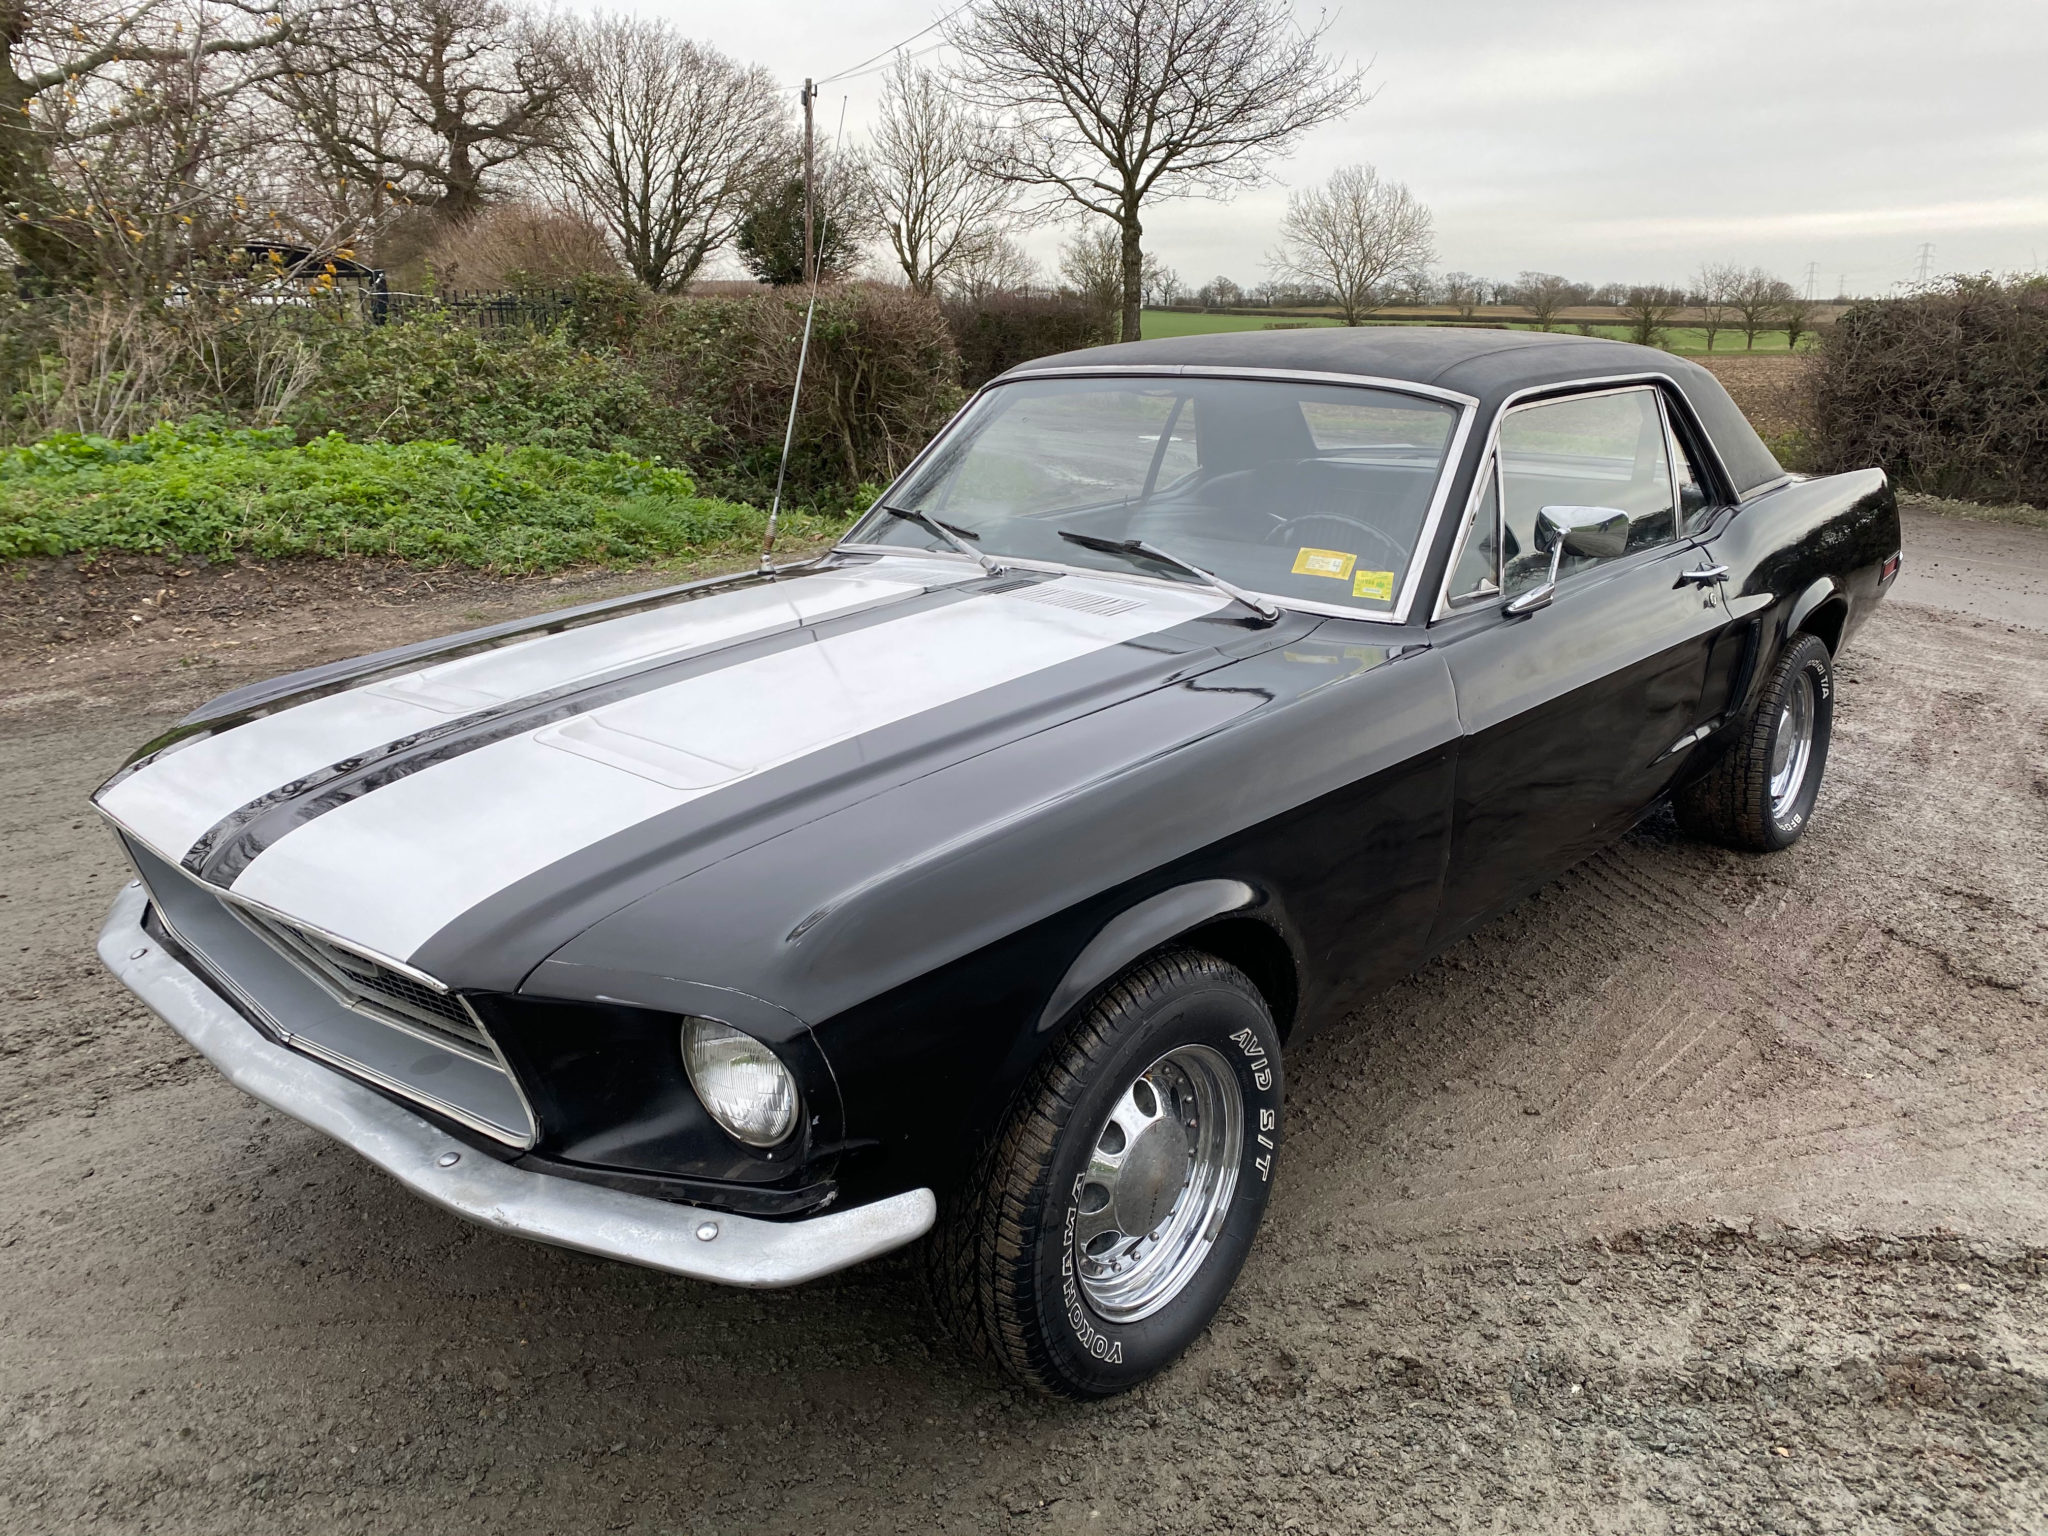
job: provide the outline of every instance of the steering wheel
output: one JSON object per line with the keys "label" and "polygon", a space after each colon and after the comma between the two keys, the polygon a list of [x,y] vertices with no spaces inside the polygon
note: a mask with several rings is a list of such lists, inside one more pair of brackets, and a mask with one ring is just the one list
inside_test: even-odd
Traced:
{"label": "steering wheel", "polygon": [[1312,513],[1282,521],[1260,541],[1267,545],[1298,544],[1304,542],[1304,530],[1316,524],[1338,525],[1347,530],[1364,534],[1379,542],[1392,556],[1388,567],[1398,572],[1405,564],[1410,552],[1394,538],[1379,528],[1363,521],[1338,514]]}

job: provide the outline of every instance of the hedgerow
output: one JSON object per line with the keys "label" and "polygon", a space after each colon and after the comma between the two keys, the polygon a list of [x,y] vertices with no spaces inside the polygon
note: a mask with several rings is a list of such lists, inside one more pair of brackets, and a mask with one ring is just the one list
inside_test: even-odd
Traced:
{"label": "hedgerow", "polygon": [[711,425],[651,390],[647,379],[612,346],[580,344],[561,329],[519,330],[491,336],[449,311],[427,311],[402,322],[382,326],[336,325],[321,328],[317,378],[285,418],[303,440],[336,431],[355,441],[448,440],[476,452],[490,445],[515,443],[576,453],[619,451],[693,463],[697,447],[712,435]]}
{"label": "hedgerow", "polygon": [[1945,497],[2048,506],[2048,279],[1956,278],[1933,290],[1901,298],[1860,301],[1842,315],[1823,345],[1812,377],[1812,465],[1823,472],[1881,463],[1902,488]]}
{"label": "hedgerow", "polygon": [[[65,434],[0,454],[0,559],[104,551],[162,553],[224,561],[239,556],[387,556],[521,573],[589,563],[636,564],[747,549],[760,539],[764,514],[753,506],[701,496],[687,472],[620,452],[578,455],[544,447],[487,447],[478,452],[450,442],[355,443],[333,433],[298,446],[288,428],[216,430],[200,425],[160,427],[128,441]],[[785,513],[783,535],[793,543],[837,530],[844,520],[799,510]]]}

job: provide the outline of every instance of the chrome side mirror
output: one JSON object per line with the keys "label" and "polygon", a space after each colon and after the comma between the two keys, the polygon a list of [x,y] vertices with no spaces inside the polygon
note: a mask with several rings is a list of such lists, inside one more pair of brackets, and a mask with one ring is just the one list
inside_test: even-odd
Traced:
{"label": "chrome side mirror", "polygon": [[1555,505],[1540,509],[1535,532],[1538,550],[1548,549],[1552,558],[1545,583],[1508,601],[1503,608],[1510,617],[1528,613],[1548,605],[1554,597],[1563,555],[1568,552],[1580,558],[1601,559],[1614,558],[1626,553],[1632,520],[1629,513],[1612,507]]}

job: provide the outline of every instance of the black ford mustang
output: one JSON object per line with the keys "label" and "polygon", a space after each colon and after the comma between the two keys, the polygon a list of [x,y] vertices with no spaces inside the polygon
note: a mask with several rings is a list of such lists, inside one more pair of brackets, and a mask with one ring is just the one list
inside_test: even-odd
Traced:
{"label": "black ford mustang", "polygon": [[504,1230],[719,1282],[787,1285],[933,1234],[936,1287],[965,1330],[1028,1382],[1077,1396],[1115,1393],[1167,1365],[1210,1318],[1245,1259],[1282,1160],[1285,1050],[1669,800],[1686,828],[1742,849],[1783,849],[1811,816],[1830,741],[1832,658],[1883,594],[1900,561],[1896,503],[1878,471],[1811,480],[1785,474],[1707,372],[1665,354],[1604,341],[1505,333],[1337,329],[1134,344],[1039,360],[985,388],[830,555],[773,572],[644,594],[312,670],[223,696],[138,755],[96,795],[142,877],[117,900],[99,950],[124,981],[242,1088],[354,1147],[430,1200]]}

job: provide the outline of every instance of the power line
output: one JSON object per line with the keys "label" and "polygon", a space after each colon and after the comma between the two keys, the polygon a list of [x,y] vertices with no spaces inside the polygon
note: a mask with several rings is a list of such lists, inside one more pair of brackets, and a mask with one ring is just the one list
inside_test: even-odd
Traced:
{"label": "power line", "polygon": [[867,77],[889,67],[899,57],[905,60],[914,60],[926,57],[941,50],[948,45],[943,40],[908,54],[895,53],[886,62],[873,64],[866,68],[843,73],[830,79],[834,83],[842,83]]}
{"label": "power line", "polygon": [[963,1],[917,32],[897,43],[838,73],[818,78],[815,83],[820,86],[849,78],[934,31],[970,6],[974,0]]}

